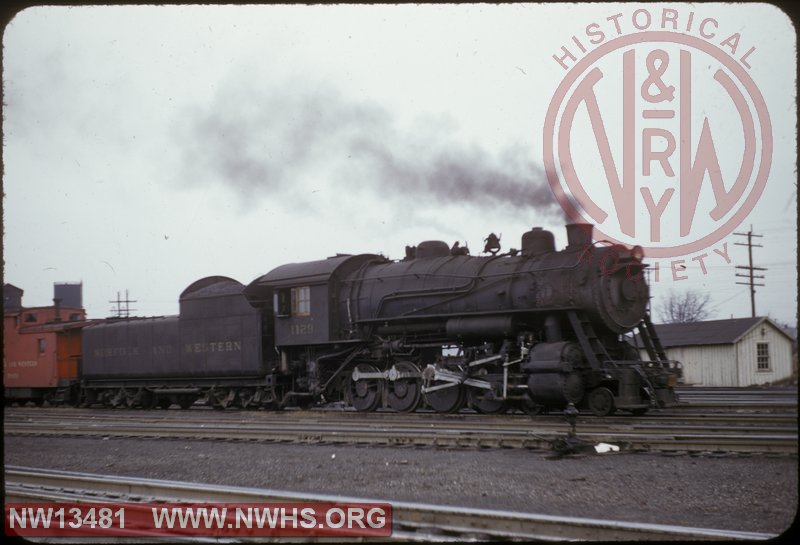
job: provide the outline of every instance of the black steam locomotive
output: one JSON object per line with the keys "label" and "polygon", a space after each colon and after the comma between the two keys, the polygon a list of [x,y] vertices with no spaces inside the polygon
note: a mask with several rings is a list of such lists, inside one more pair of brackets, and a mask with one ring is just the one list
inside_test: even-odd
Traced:
{"label": "black steam locomotive", "polygon": [[[196,282],[182,293],[180,317],[118,320],[84,329],[83,402],[148,407],[176,403],[186,408],[200,398],[215,406],[269,407],[343,401],[364,412],[386,407],[406,413],[424,404],[438,412],[456,412],[467,404],[482,413],[498,413],[513,407],[531,414],[572,403],[602,417],[620,408],[637,414],[677,401],[673,388],[681,374],[680,364],[667,360],[647,314],[648,292],[640,248],[593,244],[590,225],[569,225],[567,248],[556,252],[553,234],[537,227],[523,235],[521,249],[500,254],[496,237],[489,236],[484,256],[470,256],[468,250],[432,240],[407,248],[405,260],[393,261],[378,255],[339,255],[324,260],[280,266],[245,287],[226,277],[211,277]],[[637,329],[649,358],[645,362],[625,335]]]}

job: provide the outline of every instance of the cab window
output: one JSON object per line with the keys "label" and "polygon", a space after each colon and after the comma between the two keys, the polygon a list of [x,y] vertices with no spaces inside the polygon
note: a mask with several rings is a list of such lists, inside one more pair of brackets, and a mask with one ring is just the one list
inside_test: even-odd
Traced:
{"label": "cab window", "polygon": [[291,288],[292,312],[292,316],[310,316],[310,287]]}
{"label": "cab window", "polygon": [[278,290],[273,293],[273,308],[276,316],[280,317],[293,316],[311,316],[310,301],[310,286]]}
{"label": "cab window", "polygon": [[273,306],[275,315],[279,317],[290,315],[290,295],[289,290],[278,290],[274,292],[273,299]]}

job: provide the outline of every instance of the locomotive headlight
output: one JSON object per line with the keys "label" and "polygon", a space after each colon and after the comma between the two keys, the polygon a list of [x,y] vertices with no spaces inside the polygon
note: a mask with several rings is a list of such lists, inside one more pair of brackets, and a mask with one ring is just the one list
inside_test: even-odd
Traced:
{"label": "locomotive headlight", "polygon": [[637,260],[641,261],[643,259],[644,255],[643,249],[640,245],[635,245],[631,250],[631,256]]}

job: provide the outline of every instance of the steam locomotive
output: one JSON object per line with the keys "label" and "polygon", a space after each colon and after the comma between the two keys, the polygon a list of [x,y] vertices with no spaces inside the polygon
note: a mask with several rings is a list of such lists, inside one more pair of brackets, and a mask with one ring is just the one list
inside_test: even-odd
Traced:
{"label": "steam locomotive", "polygon": [[[467,405],[484,414],[516,409],[531,414],[572,404],[602,417],[620,409],[640,415],[652,407],[667,407],[677,400],[673,389],[681,375],[680,363],[667,360],[647,314],[648,298],[641,248],[593,243],[591,225],[567,225],[568,246],[556,252],[553,233],[537,227],[522,236],[521,249],[500,253],[497,238],[488,237],[484,255],[471,256],[467,249],[432,240],[407,248],[405,259],[393,261],[376,254],[338,255],[323,260],[279,266],[246,286],[224,276],[197,280],[181,294],[179,317],[107,320],[84,327],[80,380],[73,383],[68,396],[90,405],[164,407],[175,403],[185,408],[200,400],[216,407],[306,407],[316,402],[344,402],[365,413],[384,407],[407,413],[424,405],[440,413],[456,412]],[[626,335],[637,329],[649,359],[643,362]]]}

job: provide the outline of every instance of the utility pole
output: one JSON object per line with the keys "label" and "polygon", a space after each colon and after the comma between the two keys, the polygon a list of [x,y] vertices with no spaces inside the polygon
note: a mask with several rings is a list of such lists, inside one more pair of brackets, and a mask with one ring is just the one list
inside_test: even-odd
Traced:
{"label": "utility pole", "polygon": [[130,308],[129,304],[137,302],[136,300],[130,300],[129,297],[128,290],[126,290],[125,300],[122,301],[119,290],[117,293],[117,297],[116,301],[112,300],[108,303],[116,303],[116,307],[112,307],[111,310],[112,313],[117,313],[115,317],[122,318],[126,318],[130,317],[130,312],[137,310]]}
{"label": "utility pole", "polygon": [[746,285],[750,285],[751,307],[751,316],[756,317],[755,304],[755,286],[764,286],[764,284],[755,283],[755,279],[764,279],[764,275],[755,275],[753,271],[766,271],[766,268],[758,267],[753,267],[753,262],[752,247],[763,247],[759,244],[752,244],[752,237],[763,238],[762,235],[753,234],[751,224],[750,229],[747,233],[741,233],[735,232],[734,235],[743,236],[747,236],[747,243],[733,243],[736,245],[748,246],[749,266],[741,266],[737,265],[735,269],[743,269],[749,272],[745,274],[736,273],[737,277],[749,278],[747,282],[736,282],[736,284]]}

